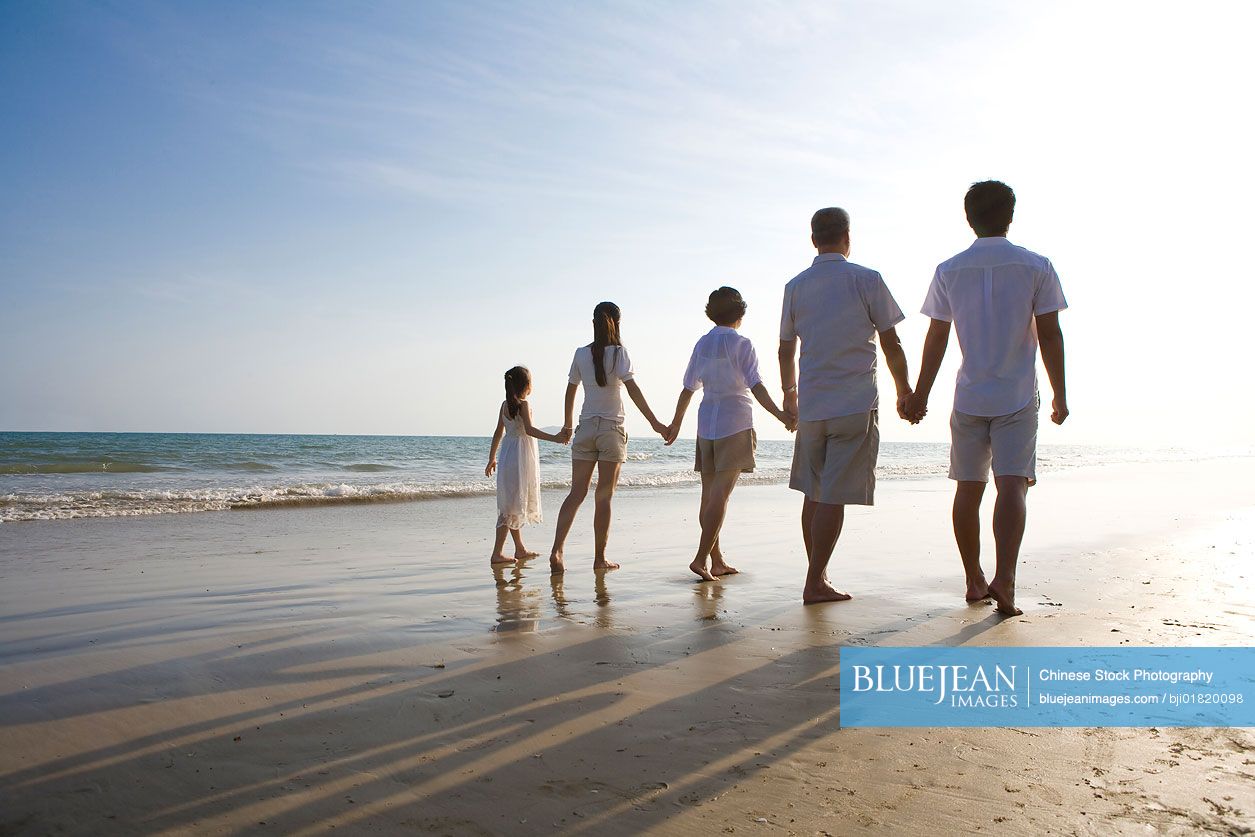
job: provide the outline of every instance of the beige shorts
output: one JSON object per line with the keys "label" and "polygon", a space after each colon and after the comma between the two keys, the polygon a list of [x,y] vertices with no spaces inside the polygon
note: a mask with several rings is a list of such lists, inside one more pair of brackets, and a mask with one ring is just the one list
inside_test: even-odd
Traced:
{"label": "beige shorts", "polygon": [[952,439],[949,478],[958,481],[988,482],[991,465],[994,476],[1022,476],[1028,478],[1030,486],[1035,483],[1036,447],[1039,416],[1039,399],[1035,397],[1031,403],[1016,413],[994,417],[974,416],[954,411],[951,418]]}
{"label": "beige shorts", "polygon": [[817,502],[836,505],[872,505],[874,501],[875,473],[879,445],[878,410],[819,421],[803,421],[798,424],[789,488],[803,492],[810,499]]}
{"label": "beige shorts", "polygon": [[572,460],[618,462],[626,462],[628,437],[621,421],[598,417],[592,417],[581,420],[575,431],[571,444]]}
{"label": "beige shorts", "polygon": [[745,473],[753,472],[755,467],[756,432],[751,428],[729,436],[718,439],[706,439],[699,436],[697,440],[694,470],[709,475],[718,471],[735,470]]}

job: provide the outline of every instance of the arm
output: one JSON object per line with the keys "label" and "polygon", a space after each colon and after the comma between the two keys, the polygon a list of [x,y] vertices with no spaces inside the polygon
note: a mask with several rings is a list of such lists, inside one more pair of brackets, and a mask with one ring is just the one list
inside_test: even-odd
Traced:
{"label": "arm", "polygon": [[751,392],[760,405],[786,426],[791,433],[796,427],[795,417],[784,410],[777,407],[764,384],[760,382],[751,388]]}
{"label": "arm", "polygon": [[652,411],[634,378],[623,382],[628,392],[631,399],[641,413],[650,424],[653,430],[666,438],[669,429],[660,423]]}
{"label": "arm", "polygon": [[1053,392],[1052,413],[1051,418],[1054,423],[1061,424],[1066,420],[1069,414],[1066,397],[1064,340],[1058,321],[1058,310],[1035,317],[1041,354]]}
{"label": "arm", "polygon": [[914,423],[918,423],[918,419],[912,418],[906,411],[907,402],[912,393],[909,378],[907,360],[899,337],[896,332],[896,328],[891,327],[879,333],[880,344],[886,360],[886,364],[894,380],[897,395],[896,402],[899,416]]}
{"label": "arm", "polygon": [[533,427],[530,405],[525,401],[521,405],[521,414],[526,434],[535,438],[565,445],[565,441],[561,435],[555,434],[550,434]]}
{"label": "arm", "polygon": [[907,414],[917,421],[923,418],[927,410],[927,402],[946,351],[951,327],[950,323],[944,320],[932,319],[925,341],[919,374],[914,394],[908,399]]}
{"label": "arm", "polygon": [[579,384],[568,384],[566,389],[564,401],[564,419],[563,434],[569,442],[570,434],[574,429],[573,417],[575,398]]}
{"label": "arm", "polygon": [[798,400],[796,366],[797,339],[780,341],[779,354],[779,361],[781,384],[784,390],[783,401],[783,410],[791,416],[796,423],[798,415]]}
{"label": "arm", "polygon": [[673,444],[677,437],[688,407],[690,404],[694,392],[686,388],[682,388],[678,398],[673,420],[667,429],[666,440],[667,445]]}
{"label": "arm", "polygon": [[504,434],[504,419],[499,409],[497,424],[492,438],[488,463],[485,469],[485,476],[491,476],[496,469],[497,463],[496,457],[502,439]]}

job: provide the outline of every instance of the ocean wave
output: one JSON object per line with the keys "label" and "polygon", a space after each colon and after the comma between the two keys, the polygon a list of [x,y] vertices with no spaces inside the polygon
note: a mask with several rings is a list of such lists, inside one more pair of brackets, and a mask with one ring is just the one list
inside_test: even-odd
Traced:
{"label": "ocean wave", "polygon": [[278,466],[254,461],[244,461],[227,463],[217,466],[221,470],[233,471],[256,472],[276,471],[279,470]]}
{"label": "ocean wave", "polygon": [[[490,480],[427,482],[402,481],[365,483],[328,482],[176,489],[92,490],[39,493],[11,493],[0,496],[0,522],[10,522],[101,517],[123,517],[210,511],[247,510],[407,502],[494,495],[496,482]],[[623,491],[678,488],[700,484],[700,475],[688,468],[663,471],[622,471],[619,484]],[[743,475],[740,481],[751,484],[777,484],[787,481],[789,468],[761,465],[755,472]],[[569,479],[542,480],[543,490],[566,491],[570,486]]]}
{"label": "ocean wave", "polygon": [[[0,523],[11,522],[107,517],[127,517],[210,511],[233,511],[408,502],[494,495],[496,486],[490,481],[429,484],[406,482],[362,484],[319,483],[175,490],[71,491],[55,493],[12,493],[0,496]],[[700,475],[688,470],[663,473],[622,474],[619,485],[625,491],[691,486],[700,483]],[[788,468],[767,468],[743,476],[742,481],[752,483],[780,483],[788,477]],[[542,481],[543,490],[564,491],[570,487],[569,480]]]}
{"label": "ocean wave", "polygon": [[[295,466],[273,467],[255,459],[218,457],[235,465],[234,476],[223,473],[225,466],[215,465],[202,472],[181,468],[157,468],[142,462],[61,458],[44,463],[42,472],[22,463],[1,465],[0,498],[0,523],[97,517],[126,517],[195,512],[410,502],[462,497],[488,497],[494,494],[496,481],[482,478],[481,450],[476,446],[473,466],[469,457],[433,462],[418,473],[382,474],[393,467],[372,462],[365,455],[351,465],[329,465],[320,473],[301,476]],[[651,464],[629,463],[621,472],[620,487],[626,491],[679,489],[700,484],[700,477],[687,462],[660,453]],[[1064,471],[1078,466],[1200,458],[1195,452],[1120,452],[1091,455],[1088,450],[1044,449],[1038,457],[1041,471]],[[885,481],[944,477],[947,469],[944,447],[911,449],[912,455],[882,455],[876,476]],[[787,482],[789,471],[788,451],[782,444],[776,453],[760,451],[757,471],[741,476],[741,484],[778,485]],[[570,484],[567,464],[542,465],[542,487],[549,491],[566,491]],[[139,475],[128,479],[115,477],[100,465],[133,469],[119,472]],[[102,479],[65,475],[100,474],[110,474]],[[156,476],[145,476],[150,471],[169,472]],[[359,473],[338,475],[350,469]],[[1250,456],[1250,451],[1232,455]]]}
{"label": "ocean wave", "polygon": [[405,483],[362,485],[323,483],[258,487],[175,490],[91,491],[36,494],[14,493],[0,496],[0,522],[11,522],[106,517],[124,517],[179,513],[367,503],[397,502],[490,495],[496,491],[490,483],[427,485]]}
{"label": "ocean wave", "polygon": [[144,473],[157,473],[176,469],[169,466],[157,466],[146,463],[122,461],[104,458],[85,460],[63,460],[50,462],[28,463],[14,463],[0,464],[0,475],[40,475],[106,473],[131,474]]}

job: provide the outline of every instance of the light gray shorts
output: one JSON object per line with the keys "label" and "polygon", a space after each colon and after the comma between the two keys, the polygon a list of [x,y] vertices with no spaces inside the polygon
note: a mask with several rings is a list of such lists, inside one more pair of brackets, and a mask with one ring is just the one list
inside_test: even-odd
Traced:
{"label": "light gray shorts", "polygon": [[879,445],[878,410],[818,421],[801,421],[798,425],[789,487],[802,492],[812,501],[836,505],[874,505],[875,473]]}
{"label": "light gray shorts", "polygon": [[718,439],[706,439],[699,436],[697,440],[694,470],[706,474],[712,474],[718,471],[735,470],[746,473],[754,471],[755,466],[756,432],[751,428],[729,436]]}
{"label": "light gray shorts", "polygon": [[619,462],[626,462],[628,437],[622,422],[597,416],[581,420],[575,431],[571,444],[571,453],[573,460]]}
{"label": "light gray shorts", "polygon": [[1039,418],[1039,398],[1035,397],[1030,404],[1015,413],[993,417],[974,416],[956,411],[952,412],[951,423],[952,439],[949,478],[958,481],[988,482],[991,465],[994,476],[1022,476],[1028,478],[1030,486],[1035,483],[1036,447]]}

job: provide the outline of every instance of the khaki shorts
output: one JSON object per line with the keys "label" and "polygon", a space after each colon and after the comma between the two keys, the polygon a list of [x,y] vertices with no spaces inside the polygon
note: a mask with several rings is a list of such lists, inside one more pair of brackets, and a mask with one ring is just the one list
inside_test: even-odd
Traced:
{"label": "khaki shorts", "polygon": [[836,505],[872,505],[874,501],[875,473],[879,445],[878,410],[819,421],[803,421],[798,424],[789,488],[803,492],[810,499],[817,502]]}
{"label": "khaki shorts", "polygon": [[1028,478],[1030,486],[1035,483],[1036,447],[1039,416],[1039,400],[1036,396],[1031,403],[1016,413],[994,417],[974,416],[954,411],[951,418],[952,439],[949,478],[958,481],[988,482],[991,465],[994,476],[1022,476]]}
{"label": "khaki shorts", "polygon": [[718,471],[737,470],[744,473],[753,472],[755,467],[756,433],[750,428],[730,436],[718,439],[706,439],[699,436],[697,440],[694,470],[709,475]]}
{"label": "khaki shorts", "polygon": [[627,458],[627,446],[628,438],[622,422],[611,419],[598,417],[591,417],[580,421],[571,443],[572,460],[619,462],[625,462]]}

